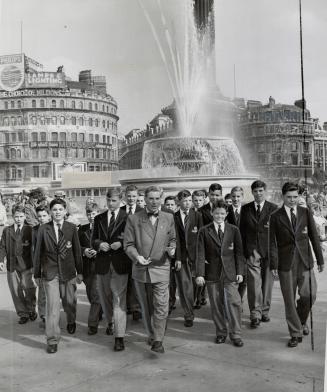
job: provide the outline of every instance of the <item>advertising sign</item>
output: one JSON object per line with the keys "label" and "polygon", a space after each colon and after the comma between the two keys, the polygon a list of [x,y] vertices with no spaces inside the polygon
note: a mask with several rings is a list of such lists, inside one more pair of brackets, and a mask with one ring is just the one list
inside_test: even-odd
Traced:
{"label": "advertising sign", "polygon": [[56,72],[34,72],[25,74],[25,87],[28,88],[64,88],[66,84],[65,77],[64,73]]}
{"label": "advertising sign", "polygon": [[14,91],[18,89],[23,85],[24,79],[24,54],[18,54],[16,55],[12,55],[0,56],[0,90],[10,91]]}

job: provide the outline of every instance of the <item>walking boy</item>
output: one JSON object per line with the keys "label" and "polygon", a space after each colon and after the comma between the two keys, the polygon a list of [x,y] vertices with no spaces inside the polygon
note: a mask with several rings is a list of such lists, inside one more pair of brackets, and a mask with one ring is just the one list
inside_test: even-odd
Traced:
{"label": "walking boy", "polygon": [[76,226],[64,220],[67,212],[66,207],[66,202],[62,199],[53,199],[50,204],[50,213],[52,217],[52,221],[40,226],[38,234],[34,256],[34,275],[36,279],[42,278],[46,296],[46,324],[47,352],[52,353],[57,352],[57,348],[60,338],[60,298],[67,318],[67,332],[74,335],[76,328],[76,306],[77,302],[76,289],[76,283],[81,283],[83,279],[82,272],[82,262],[81,251]]}
{"label": "walking boy", "polygon": [[14,224],[4,229],[0,243],[0,265],[3,266],[5,256],[7,260],[7,279],[10,291],[12,297],[16,312],[19,318],[18,324],[24,324],[29,320],[34,321],[38,317],[35,311],[36,299],[36,288],[32,279],[33,273],[33,268],[31,251],[32,243],[32,227],[25,224],[25,208],[21,205],[15,205],[12,209],[12,215],[14,220]]}
{"label": "walking boy", "polygon": [[238,228],[226,222],[224,222],[227,214],[227,206],[223,201],[219,201],[212,204],[212,210],[213,222],[199,230],[197,249],[196,272],[197,276],[196,280],[197,284],[202,285],[206,282],[213,320],[216,327],[216,343],[220,344],[225,342],[227,336],[228,328],[230,338],[236,347],[243,347],[243,342],[241,336],[241,299],[238,290],[238,285],[243,279],[243,269],[244,265],[241,236]]}

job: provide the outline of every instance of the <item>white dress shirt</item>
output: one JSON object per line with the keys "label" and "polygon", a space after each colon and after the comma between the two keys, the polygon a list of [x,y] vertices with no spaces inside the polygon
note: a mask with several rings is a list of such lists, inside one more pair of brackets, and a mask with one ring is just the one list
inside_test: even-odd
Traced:
{"label": "white dress shirt", "polygon": [[187,215],[189,215],[189,209],[188,211],[184,211],[180,210],[180,213],[183,225],[185,228],[185,215],[186,217],[185,213],[187,212]]}
{"label": "white dress shirt", "polygon": [[260,212],[262,212],[265,202],[265,200],[259,204],[257,202],[254,202],[255,206],[255,210],[257,211],[258,207],[258,205],[260,205]]}
{"label": "white dress shirt", "polygon": [[235,216],[236,212],[240,215],[241,207],[242,206],[236,207],[233,206],[233,211]]}
{"label": "white dress shirt", "polygon": [[126,205],[126,213],[129,214],[130,212],[131,209],[131,214],[134,214],[136,209],[136,204],[135,204],[132,206]]}
{"label": "white dress shirt", "polygon": [[218,233],[219,225],[221,230],[223,234],[224,233],[225,225],[225,223],[224,222],[217,224],[219,223],[214,222],[215,229],[218,235]]}

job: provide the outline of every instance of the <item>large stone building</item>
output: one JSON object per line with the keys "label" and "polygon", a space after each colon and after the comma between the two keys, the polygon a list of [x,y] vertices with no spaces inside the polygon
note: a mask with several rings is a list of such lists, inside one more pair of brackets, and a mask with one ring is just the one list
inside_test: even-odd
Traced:
{"label": "large stone building", "polygon": [[277,190],[284,181],[291,180],[300,181],[304,179],[310,179],[319,165],[325,171],[327,146],[327,132],[319,127],[318,120],[311,118],[310,111],[304,106],[304,125],[303,121],[303,103],[300,99],[293,105],[278,104],[271,96],[268,104],[264,105],[258,101],[248,101],[246,107],[241,114],[239,132],[237,139],[247,166],[250,171],[258,172],[261,176],[269,181],[271,186]]}
{"label": "large stone building", "polygon": [[117,102],[106,91],[105,77],[92,76],[90,71],[82,71],[78,81],[72,81],[64,74],[62,65],[56,72],[43,72],[42,65],[22,54],[0,57],[0,185],[5,192],[17,192],[21,189],[42,186],[49,188],[60,186],[63,170],[86,171],[110,171],[118,168],[117,107]]}

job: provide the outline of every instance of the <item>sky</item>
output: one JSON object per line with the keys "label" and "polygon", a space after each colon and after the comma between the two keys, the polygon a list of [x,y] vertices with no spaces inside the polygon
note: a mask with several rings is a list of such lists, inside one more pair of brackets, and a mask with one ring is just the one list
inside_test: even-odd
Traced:
{"label": "sky", "polygon": [[[125,133],[134,128],[142,128],[164,107],[170,104],[173,98],[166,71],[153,35],[139,0],[0,0],[0,55],[19,53],[21,43],[20,25],[23,20],[23,52],[44,65],[44,70],[55,71],[59,65],[64,65],[65,73],[74,80],[78,80],[78,71],[91,68],[94,75],[105,75],[107,79],[107,90],[118,102],[119,131]],[[225,96],[234,97],[234,64],[236,71],[236,95],[242,98],[260,100],[265,104],[271,94],[277,102],[291,104],[301,97],[301,87],[298,0],[215,0],[216,53],[216,76],[218,85]],[[312,117],[319,117],[321,123],[327,120],[327,54],[325,47],[327,40],[327,0],[302,0],[305,95]],[[180,5],[185,0],[162,0],[165,15],[172,32],[177,31],[183,20]],[[157,0],[141,0],[152,19],[160,32],[160,16]]]}

